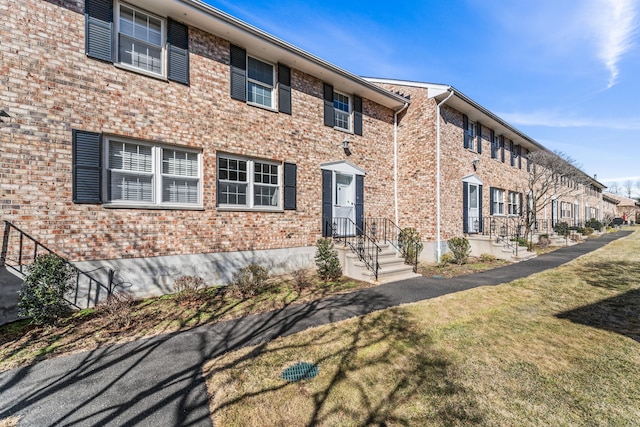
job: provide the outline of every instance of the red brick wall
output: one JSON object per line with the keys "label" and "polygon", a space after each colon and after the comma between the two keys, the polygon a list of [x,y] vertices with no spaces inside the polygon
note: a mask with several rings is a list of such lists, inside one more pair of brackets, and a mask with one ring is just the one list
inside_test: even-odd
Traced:
{"label": "red brick wall", "polygon": [[[321,217],[321,162],[347,160],[365,171],[365,215],[393,217],[393,111],[364,98],[364,136],[346,134],[323,125],[322,80],[292,69],[292,115],[282,114],[248,105],[231,99],[229,93],[229,41],[190,27],[190,86],[163,81],[117,68],[113,65],[88,58],[84,53],[84,1],[4,0],[0,6],[0,55],[0,107],[13,117],[0,124],[0,213],[2,219],[10,220],[48,246],[74,260],[102,259],[312,246],[320,235]],[[72,203],[72,171],[71,140],[72,128],[201,149],[203,154],[203,210],[109,209],[101,205],[81,205]],[[273,212],[229,212],[216,210],[216,155],[218,151],[298,164],[297,211]],[[351,142],[352,155],[347,158],[340,145],[347,135]]]}

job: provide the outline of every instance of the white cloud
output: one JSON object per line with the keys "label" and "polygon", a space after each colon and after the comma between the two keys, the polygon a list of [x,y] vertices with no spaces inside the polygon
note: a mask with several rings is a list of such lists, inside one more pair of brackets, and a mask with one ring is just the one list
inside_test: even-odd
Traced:
{"label": "white cloud", "polygon": [[618,130],[640,130],[640,119],[627,119],[579,118],[568,116],[566,112],[540,111],[538,112],[530,112],[522,113],[518,112],[508,113],[496,113],[497,115],[513,125],[530,126],[537,126],[561,128],[574,128],[583,127],[607,129]]}
{"label": "white cloud", "polygon": [[638,0],[594,0],[591,6],[585,10],[585,15],[588,25],[592,29],[598,51],[597,55],[609,72],[608,89],[616,84],[619,76],[619,69],[618,65],[623,55],[633,47],[638,25],[636,20],[638,5]]}

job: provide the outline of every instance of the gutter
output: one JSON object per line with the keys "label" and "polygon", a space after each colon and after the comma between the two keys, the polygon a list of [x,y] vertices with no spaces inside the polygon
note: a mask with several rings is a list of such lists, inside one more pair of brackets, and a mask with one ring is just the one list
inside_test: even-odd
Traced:
{"label": "gutter", "polygon": [[398,116],[401,112],[408,108],[409,104],[407,101],[404,105],[394,113],[394,200],[395,222],[396,225],[399,226],[399,213],[398,209],[399,204],[398,197],[398,142],[397,140]]}
{"label": "gutter", "polygon": [[441,132],[440,128],[441,110],[441,106],[445,104],[455,93],[454,89],[450,86],[446,90],[450,92],[446,98],[437,104],[436,129],[436,222],[437,220],[436,229],[436,261],[440,263],[442,254],[441,241]]}

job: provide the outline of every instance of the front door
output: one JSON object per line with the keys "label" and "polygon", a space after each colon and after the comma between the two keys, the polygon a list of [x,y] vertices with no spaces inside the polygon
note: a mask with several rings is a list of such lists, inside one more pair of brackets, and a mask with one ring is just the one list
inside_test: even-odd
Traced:
{"label": "front door", "polygon": [[552,227],[556,227],[558,220],[558,201],[556,200],[552,200],[551,210],[552,220]]}
{"label": "front door", "polygon": [[479,231],[480,212],[479,199],[480,201],[479,192],[479,185],[469,183],[468,188],[468,208],[467,229],[469,233],[478,233]]}
{"label": "front door", "polygon": [[337,225],[337,233],[341,236],[355,235],[355,209],[356,191],[355,184],[356,182],[355,175],[345,173],[337,172],[334,175],[334,181],[333,185],[334,195],[333,223]]}

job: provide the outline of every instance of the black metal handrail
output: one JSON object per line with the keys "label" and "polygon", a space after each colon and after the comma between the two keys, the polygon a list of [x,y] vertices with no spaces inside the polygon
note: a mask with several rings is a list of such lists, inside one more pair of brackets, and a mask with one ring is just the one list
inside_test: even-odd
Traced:
{"label": "black metal handrail", "polygon": [[376,281],[378,279],[379,265],[379,255],[381,249],[374,239],[365,233],[365,231],[349,218],[324,218],[324,225],[323,229],[331,231],[331,235],[333,239],[349,247],[353,253],[357,255],[359,260],[363,262],[369,271],[373,273]]}
{"label": "black metal handrail", "polygon": [[406,264],[412,265],[414,273],[417,272],[418,258],[419,252],[418,248],[421,242],[411,241],[403,238],[403,233],[401,228],[397,226],[394,222],[386,218],[368,217],[364,219],[364,228],[368,235],[372,237],[375,241],[391,245],[399,252],[405,260]]}
{"label": "black metal handrail", "polygon": [[[99,281],[92,275],[79,269],[69,261],[41,243],[36,239],[7,220],[3,220],[5,224],[2,244],[2,248],[0,254],[0,267],[8,268],[24,276],[29,265],[39,254],[48,253],[54,254],[60,256],[73,269],[75,279],[74,291],[73,301],[67,299],[68,302],[79,309],[79,289],[81,284],[85,285],[87,292],[87,298],[86,305],[96,304],[101,299],[100,295],[102,291],[106,292],[106,296],[111,295],[119,284],[114,280],[115,276],[114,270],[109,268],[99,268],[91,272],[107,269],[109,286],[105,285]],[[17,235],[17,241],[12,241],[12,235]]]}

